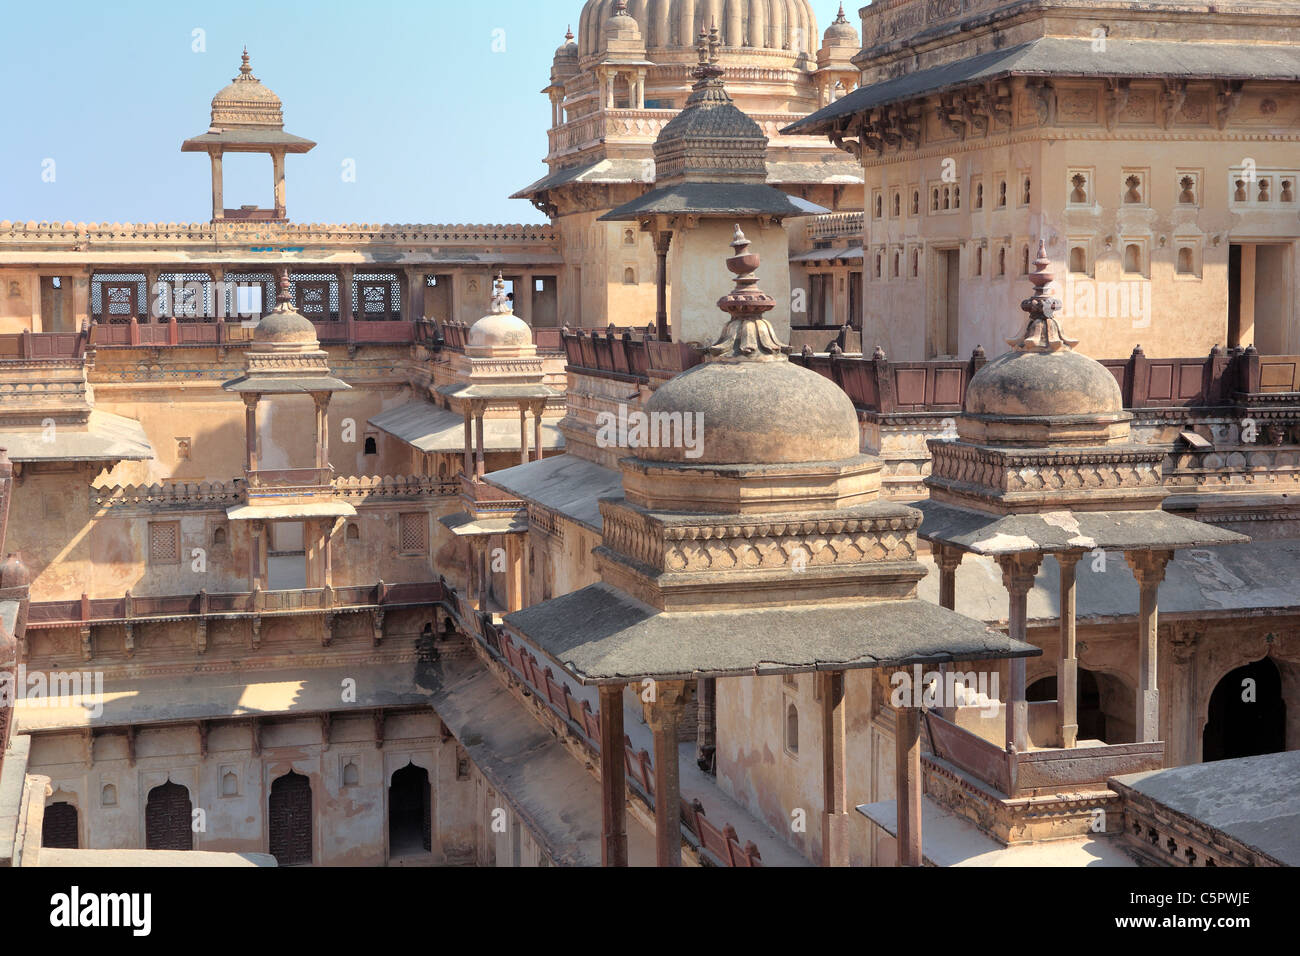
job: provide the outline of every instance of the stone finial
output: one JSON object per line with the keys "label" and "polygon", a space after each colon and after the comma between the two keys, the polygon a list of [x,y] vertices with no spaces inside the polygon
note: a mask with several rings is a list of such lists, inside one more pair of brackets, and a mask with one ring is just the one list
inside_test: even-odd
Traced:
{"label": "stone finial", "polygon": [[257,79],[252,76],[251,61],[246,46],[244,46],[242,55],[240,71],[241,77],[245,77],[251,80]]}
{"label": "stone finial", "polygon": [[1051,261],[1046,252],[1045,242],[1040,240],[1038,256],[1034,262],[1035,270],[1028,277],[1034,287],[1034,295],[1022,302],[1021,309],[1030,315],[1024,335],[1007,340],[1008,344],[1018,351],[1054,352],[1072,349],[1079,341],[1067,339],[1056,316],[1063,307],[1062,301],[1048,294],[1056,276],[1050,271]]}
{"label": "stone finial", "polygon": [[735,254],[726,261],[727,268],[735,275],[735,287],[718,301],[718,308],[732,316],[719,338],[705,353],[709,356],[754,361],[786,361],[792,347],[780,342],[765,314],[775,308],[776,300],[758,288],[757,268],[761,264],[759,255],[748,251],[751,244],[737,224],[732,243]]}
{"label": "stone finial", "polygon": [[566,42],[572,43],[574,39],[574,34],[572,33],[571,24],[567,27],[565,36]]}
{"label": "stone finial", "polygon": [[505,290],[505,285],[503,274],[499,272],[493,283],[494,293],[492,297],[491,314],[509,314],[514,311]]}
{"label": "stone finial", "polygon": [[292,296],[289,270],[287,266],[281,266],[276,269],[277,285],[277,302],[276,311],[284,312],[292,309]]}
{"label": "stone finial", "polygon": [[849,22],[844,11],[843,3],[841,2],[839,5],[838,13],[834,23],[839,24],[844,24]]}

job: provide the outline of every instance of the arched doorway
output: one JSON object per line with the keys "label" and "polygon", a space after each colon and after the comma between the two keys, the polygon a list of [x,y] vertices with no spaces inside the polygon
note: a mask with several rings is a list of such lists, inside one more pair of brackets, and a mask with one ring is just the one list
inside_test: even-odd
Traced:
{"label": "arched doorway", "polygon": [[1273,753],[1285,750],[1285,704],[1282,694],[1281,675],[1276,664],[1269,658],[1265,658],[1234,670],[1222,679],[1211,694],[1207,721],[1203,735],[1203,760],[1207,762]]}
{"label": "arched doorway", "polygon": [[45,807],[42,829],[42,848],[78,849],[79,845],[77,808],[68,802],[54,802]]}
{"label": "arched doorway", "polygon": [[164,784],[154,788],[148,793],[145,813],[146,837],[146,850],[193,850],[192,814],[193,810],[188,790],[185,786],[169,781]]}
{"label": "arched doorway", "polygon": [[393,773],[389,793],[389,851],[392,858],[432,851],[431,813],[431,787],[427,770],[411,763]]}
{"label": "arched doorway", "polygon": [[281,866],[310,865],[313,859],[312,846],[312,795],[308,778],[292,771],[273,782],[269,799],[268,825],[269,833],[269,851]]}
{"label": "arched doorway", "polygon": [[[1107,739],[1107,715],[1102,706],[1102,698],[1098,675],[1091,671],[1079,667],[1078,672],[1077,705],[1078,741],[1095,740],[1113,744],[1121,741]],[[1037,680],[1026,688],[1026,700],[1030,702],[1053,701],[1058,699],[1058,678],[1054,675]],[[1102,679],[1108,679],[1105,674]]]}

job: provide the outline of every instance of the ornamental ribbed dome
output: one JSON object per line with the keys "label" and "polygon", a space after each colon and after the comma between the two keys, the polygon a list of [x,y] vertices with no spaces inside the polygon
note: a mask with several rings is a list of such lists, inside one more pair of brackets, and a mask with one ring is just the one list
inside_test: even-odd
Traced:
{"label": "ornamental ribbed dome", "polygon": [[218,128],[283,129],[282,103],[279,97],[252,74],[249,54],[244,50],[240,74],[212,99],[212,126]]}
{"label": "ornamental ribbed dome", "polygon": [[[818,34],[816,20],[808,0],[659,0],[627,0],[628,15],[636,20],[648,49],[692,49],[700,33],[716,23],[720,31],[724,47],[728,49],[748,49],[791,50],[799,36],[805,44],[814,43]],[[579,53],[585,57],[600,52],[603,29],[614,12],[617,0],[587,0],[581,16],[579,34]]]}
{"label": "ornamental ribbed dome", "polygon": [[531,326],[513,314],[512,307],[506,294],[504,281],[500,273],[495,281],[491,312],[474,323],[468,331],[467,347],[471,352],[480,354],[493,349],[527,350],[535,347]]}
{"label": "ornamental ribbed dome", "polygon": [[824,35],[824,45],[829,46],[851,48],[856,52],[860,42],[858,32],[845,15],[842,3],[841,5],[836,20],[829,26]]}

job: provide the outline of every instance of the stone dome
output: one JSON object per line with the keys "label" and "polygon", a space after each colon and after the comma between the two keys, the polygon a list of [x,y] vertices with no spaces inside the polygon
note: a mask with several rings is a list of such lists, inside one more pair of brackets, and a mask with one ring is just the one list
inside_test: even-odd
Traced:
{"label": "stone dome", "polygon": [[[704,0],[629,0],[627,14],[636,20],[648,49],[692,51],[699,33],[708,29],[715,17],[726,49],[789,51],[796,37],[815,39],[818,35],[816,20],[809,0],[731,0],[715,14]],[[603,31],[619,0],[587,0],[580,15],[579,50],[583,57],[600,53]]]}
{"label": "stone dome", "polygon": [[785,360],[774,362],[746,362],[715,361],[691,369],[661,387],[643,409],[653,423],[657,414],[700,414],[704,433],[700,440],[701,457],[689,458],[684,448],[640,448],[635,455],[642,460],[707,465],[812,463],[844,460],[861,454],[857,413],[845,392],[825,377]]}
{"label": "stone dome", "polygon": [[851,48],[856,53],[860,43],[858,31],[847,18],[841,3],[837,17],[827,29],[824,35],[823,46]]}
{"label": "stone dome", "polygon": [[252,74],[249,54],[244,50],[240,74],[212,99],[212,126],[219,128],[283,129],[282,103],[279,97]]}
{"label": "stone dome", "polygon": [[570,27],[566,32],[565,39],[566,42],[558,47],[555,52],[555,58],[560,59],[567,59],[571,58],[576,60],[578,56],[578,47]]}
{"label": "stone dome", "polygon": [[0,565],[0,589],[4,589],[24,586],[31,583],[31,575],[20,555],[16,553],[10,553]]}
{"label": "stone dome", "polygon": [[736,253],[726,265],[737,276],[735,288],[717,304],[733,317],[716,344],[706,351],[711,360],[678,376],[659,388],[643,409],[651,423],[678,420],[655,416],[691,416],[703,428],[693,447],[645,447],[637,450],[637,458],[652,462],[678,462],[696,465],[770,465],[841,461],[860,456],[860,435],[857,411],[845,392],[826,377],[789,362],[789,347],[780,343],[764,315],[775,307],[775,301],[757,287],[758,254],[748,253],[750,243],[737,225],[733,244]]}
{"label": "stone dome", "polygon": [[512,307],[505,293],[504,281],[500,273],[494,283],[492,312],[475,322],[468,331],[467,347],[475,350],[504,349],[527,349],[534,346],[533,332],[528,324],[513,314]]}
{"label": "stone dome", "polygon": [[280,308],[263,318],[254,330],[253,339],[255,343],[282,345],[309,345],[313,347],[319,345],[315,328],[307,318],[292,308]]}
{"label": "stone dome", "polygon": [[1040,417],[1103,418],[1125,415],[1122,391],[1113,375],[1097,361],[1072,350],[1079,343],[1066,337],[1056,316],[1063,304],[1048,293],[1054,279],[1044,245],[1041,243],[1034,271],[1029,276],[1036,293],[1021,304],[1030,317],[1024,334],[1007,341],[1012,350],[989,363],[973,377],[966,393],[966,415],[999,418],[1036,418]]}
{"label": "stone dome", "polygon": [[1026,351],[1009,352],[992,361],[975,375],[968,387],[966,409],[967,414],[1003,417],[1071,416],[1104,416],[1125,412],[1122,393],[1114,376],[1101,364],[1077,352],[1068,349],[1054,352]]}

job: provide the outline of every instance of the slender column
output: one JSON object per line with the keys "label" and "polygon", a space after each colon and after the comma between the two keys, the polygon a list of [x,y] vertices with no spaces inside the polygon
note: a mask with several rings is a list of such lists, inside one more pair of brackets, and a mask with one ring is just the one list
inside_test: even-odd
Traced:
{"label": "slender column", "polygon": [[321,535],[323,586],[329,588],[333,588],[332,571],[332,561],[331,540],[337,519],[327,518],[321,521]]}
{"label": "slender column", "polygon": [[949,610],[955,610],[955,573],[965,554],[955,547],[935,542],[932,546],[934,559],[939,569],[939,602],[940,606]]}
{"label": "slender column", "polygon": [[628,867],[628,848],[626,818],[626,782],[623,695],[623,684],[599,686],[600,770],[602,801],[602,867]]}
{"label": "slender column", "polygon": [[340,270],[340,285],[339,289],[340,307],[340,321],[349,321],[353,316],[353,287],[354,269],[350,266],[342,266]]}
{"label": "slender column", "polygon": [[1058,720],[1062,748],[1073,748],[1077,746],[1078,731],[1077,704],[1078,669],[1076,631],[1076,621],[1077,565],[1082,556],[1083,552],[1063,552],[1056,555],[1060,570],[1060,655],[1058,665]]}
{"label": "slender column", "polygon": [[656,313],[657,334],[660,341],[670,341],[670,336],[667,303],[667,282],[668,270],[667,259],[671,244],[673,234],[671,230],[662,230],[656,234],[655,243],[657,263],[656,294],[657,298]]}
{"label": "slender column", "polygon": [[312,393],[316,410],[316,468],[323,470],[329,468],[328,417],[328,409],[331,397],[330,393]]}
{"label": "slender column", "polygon": [[277,150],[272,153],[274,188],[274,196],[275,214],[277,219],[287,219],[286,204],[285,159],[284,151]]}
{"label": "slender column", "polygon": [[485,474],[484,423],[485,405],[481,403],[474,403],[476,438],[476,452],[475,475],[481,479]]}
{"label": "slender column", "polygon": [[507,563],[507,591],[506,600],[508,614],[524,609],[524,578],[523,541],[520,535],[510,535],[506,537]]}
{"label": "slender column", "polygon": [[[1003,571],[1003,580],[1009,594],[1009,635],[1014,641],[1027,642],[1027,597],[1042,559],[1037,552],[1001,556],[997,560]],[[1009,752],[1023,752],[1028,749],[1027,704],[1025,699],[1026,667],[1024,658],[1016,658],[1009,661],[1009,685],[1006,696],[1006,747]]]}
{"label": "slender column", "polygon": [[817,678],[821,685],[822,750],[824,805],[822,836],[822,866],[849,866],[848,851],[848,793],[846,776],[847,756],[847,739],[844,671],[818,673]]}
{"label": "slender column", "polygon": [[920,709],[912,707],[896,709],[896,720],[897,842],[898,846],[897,865],[901,867],[918,867],[923,865],[922,838],[922,808],[923,792],[921,770]]}
{"label": "slender column", "polygon": [[656,827],[656,859],[658,867],[679,867],[681,863],[681,810],[679,754],[679,731],[685,703],[685,681],[655,681],[653,699],[643,704],[647,722],[653,732],[654,752],[654,796]]}
{"label": "slender column", "polygon": [[219,151],[210,151],[212,179],[212,187],[213,221],[219,221],[224,219],[223,179],[223,154]]}
{"label": "slender column", "polygon": [[533,461],[540,461],[544,459],[543,440],[543,420],[546,404],[544,401],[533,404],[531,408],[534,418],[534,442]]}
{"label": "slender column", "polygon": [[423,269],[408,269],[406,273],[407,283],[406,308],[408,312],[408,321],[419,323],[424,317],[426,281]]}
{"label": "slender column", "polygon": [[467,479],[474,475],[472,418],[471,407],[468,403],[464,407],[464,449],[463,472]]}
{"label": "slender column", "polygon": [[1174,556],[1171,551],[1141,551],[1126,553],[1126,558],[1140,587],[1138,677],[1136,742],[1152,742],[1160,740],[1159,717],[1159,694],[1157,681],[1158,635],[1158,588],[1164,578],[1168,561]]}
{"label": "slender column", "polygon": [[[146,300],[140,307],[146,316],[146,321],[153,322],[159,322],[168,321],[160,314],[155,314],[155,304],[158,298],[158,286],[160,279],[161,269],[156,266],[147,266],[145,270],[146,284]],[[169,311],[174,319],[175,307],[174,296],[168,294]]]}
{"label": "slender column", "polygon": [[246,472],[251,473],[258,470],[257,442],[258,434],[257,409],[261,395],[244,393],[243,397],[246,408]]}
{"label": "slender column", "polygon": [[262,550],[265,537],[265,522],[258,520],[250,522],[250,531],[251,541],[249,554],[250,558],[250,568],[249,572],[250,586],[253,590],[261,590],[264,586],[262,571]]}
{"label": "slender column", "polygon": [[527,464],[529,460],[529,436],[527,424],[527,404],[521,402],[519,407],[520,425],[520,439],[521,445],[520,460],[520,464]]}

